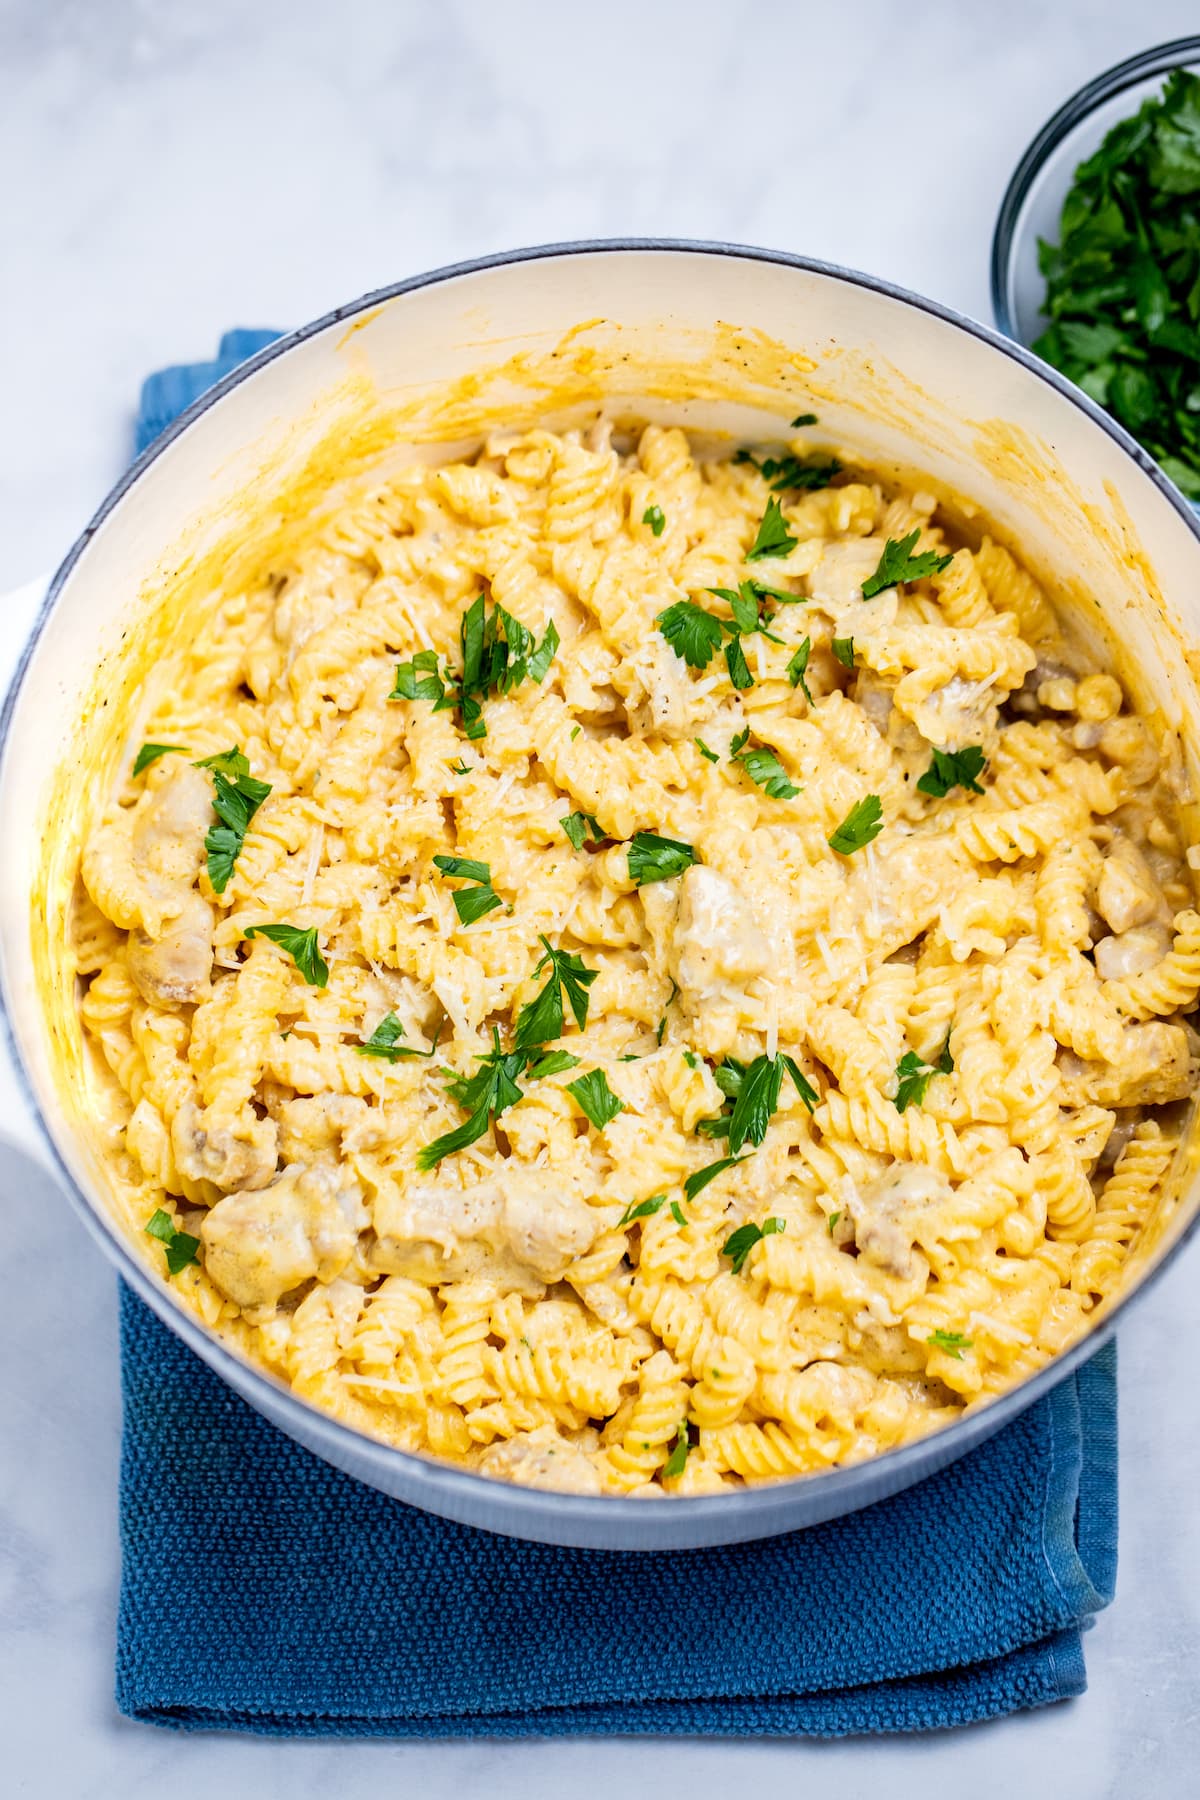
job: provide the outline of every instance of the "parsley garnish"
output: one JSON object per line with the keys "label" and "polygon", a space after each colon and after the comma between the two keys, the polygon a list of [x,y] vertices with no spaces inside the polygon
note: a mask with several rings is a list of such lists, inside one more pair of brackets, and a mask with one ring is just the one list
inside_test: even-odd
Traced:
{"label": "parsley garnish", "polygon": [[840,1210],[832,1213],[828,1216],[827,1223],[827,1230],[829,1235],[832,1236],[835,1227],[842,1215]]}
{"label": "parsley garnish", "polygon": [[554,1074],[579,1066],[580,1058],[562,1050],[557,1050],[548,1053],[530,1066],[528,1070],[529,1079],[542,1079]]}
{"label": "parsley garnish", "polygon": [[583,849],[586,836],[590,835],[593,842],[598,843],[602,842],[606,835],[593,815],[581,811],[577,811],[560,819],[559,822],[565,834],[575,850],[579,851]]}
{"label": "parsley garnish", "polygon": [[627,857],[630,877],[638,887],[661,880],[674,878],[698,861],[695,850],[690,844],[654,833],[645,831],[636,833],[629,846]]}
{"label": "parsley garnish", "polygon": [[610,1090],[605,1071],[596,1069],[590,1071],[567,1085],[567,1091],[573,1095],[582,1110],[594,1126],[601,1129],[624,1110],[624,1102]]}
{"label": "parsley garnish", "polygon": [[897,1110],[902,1113],[911,1105],[922,1105],[933,1075],[953,1073],[955,1065],[950,1050],[950,1034],[948,1033],[941,1053],[936,1063],[931,1065],[925,1063],[912,1051],[906,1052],[896,1067],[897,1089],[894,1101]]}
{"label": "parsley garnish", "polygon": [[292,958],[298,970],[309,984],[324,989],[328,982],[329,970],[319,951],[317,927],[301,930],[285,922],[247,928],[243,934],[245,938],[263,937],[277,944]]}
{"label": "parsley garnish", "polygon": [[660,1193],[640,1202],[630,1203],[618,1222],[619,1227],[656,1214],[666,1203],[668,1196],[664,1193]]}
{"label": "parsley garnish", "polygon": [[675,602],[656,617],[656,623],[663,636],[678,656],[694,669],[704,670],[723,640],[722,622],[690,600]]}
{"label": "parsley garnish", "polygon": [[814,413],[813,412],[802,413],[793,418],[790,423],[792,428],[799,428],[814,425],[818,423],[818,416]]}
{"label": "parsley garnish", "polygon": [[164,1244],[168,1271],[173,1277],[195,1260],[200,1247],[200,1239],[177,1228],[169,1213],[160,1208],[155,1211],[144,1228],[146,1233]]}
{"label": "parsley garnish", "polygon": [[755,784],[763,788],[768,796],[777,799],[790,799],[796,797],[802,790],[790,781],[774,752],[765,747],[748,748],[743,745],[735,751],[731,750],[733,760],[740,763]]}
{"label": "parsley garnish", "polygon": [[746,1142],[757,1145],[762,1143],[771,1117],[778,1106],[784,1073],[788,1075],[804,1105],[812,1113],[820,1097],[789,1054],[781,1053],[772,1058],[762,1054],[747,1065],[729,1057],[713,1072],[718,1085],[734,1104],[717,1118],[700,1121],[696,1130],[707,1137],[728,1138],[731,1156],[737,1156]]}
{"label": "parsley garnish", "polygon": [[482,715],[482,702],[494,693],[508,693],[528,677],[538,684],[544,679],[561,640],[553,620],[548,621],[540,644],[532,632],[497,603],[489,614],[481,593],[463,615],[459,629],[463,666],[460,677],[447,669],[439,675],[435,651],[421,650],[409,662],[397,665],[395,684],[389,699],[432,700],[434,711],[458,708],[467,738],[475,740],[486,736],[486,724]]}
{"label": "parsley garnish", "polygon": [[973,1341],[960,1333],[945,1330],[939,1328],[929,1335],[927,1342],[958,1360],[962,1360],[964,1350],[973,1348]]}
{"label": "parsley garnish", "polygon": [[670,1210],[673,1218],[680,1227],[685,1226],[687,1222],[679,1202],[673,1200],[670,1204]]}
{"label": "parsley garnish", "polygon": [[811,648],[811,639],[806,636],[798,647],[787,665],[788,680],[793,687],[799,686],[809,703],[813,705],[813,698],[807,683],[806,676]]}
{"label": "parsley garnish", "polygon": [[271,785],[250,776],[248,761],[239,748],[235,748],[199,761],[194,766],[211,770],[214,784],[214,808],[220,823],[209,828],[205,838],[208,877],[214,891],[222,895],[229,882],[249,825],[262,803],[271,792]]}
{"label": "parsley garnish", "polygon": [[661,508],[653,504],[644,511],[642,522],[651,528],[653,535],[657,538],[661,536],[666,523],[665,516]]}
{"label": "parsley garnish", "polygon": [[1079,165],[1063,206],[1058,244],[1039,243],[1039,264],[1048,286],[1043,310],[1052,323],[1033,346],[1136,435],[1190,500],[1200,500],[1200,412],[1196,411],[1200,353],[1200,227],[1196,208],[1200,189],[1200,78],[1177,68],[1135,114],[1114,125],[1092,156]]}
{"label": "parsley garnish", "polygon": [[841,472],[841,464],[834,459],[823,461],[817,458],[805,459],[788,454],[778,459],[765,458],[759,470],[774,491],[801,490],[815,491],[827,487],[834,476]]}
{"label": "parsley garnish", "polygon": [[485,1134],[491,1122],[523,1097],[516,1079],[522,1072],[527,1059],[523,1051],[501,1053],[498,1031],[493,1027],[493,1050],[477,1058],[482,1066],[471,1078],[453,1077],[447,1084],[452,1096],[469,1115],[463,1124],[421,1148],[416,1159],[418,1168],[427,1172],[447,1156],[467,1147]]}
{"label": "parsley garnish", "polygon": [[799,541],[789,531],[778,500],[771,497],[759,526],[754,543],[748,552],[746,560],[751,561],[786,556]]}
{"label": "parsley garnish", "polygon": [[452,709],[456,703],[455,682],[448,669],[444,680],[438,672],[438,654],[432,650],[420,650],[408,662],[397,664],[394,685],[388,699],[429,700],[433,702],[435,711]]}
{"label": "parsley garnish", "polygon": [[976,779],[987,764],[981,746],[971,745],[958,752],[947,752],[933,748],[931,768],[917,782],[917,791],[940,798],[944,797],[957,785],[970,792],[980,794],[984,791]]}
{"label": "parsley garnish", "polygon": [[187,754],[183,746],[145,742],[140,748],[133,764],[132,775],[134,779],[156,760],[166,754],[173,753]]}
{"label": "parsley garnish", "polygon": [[901,540],[887,539],[884,550],[875,572],[862,585],[862,598],[866,600],[895,585],[918,580],[944,570],[953,559],[953,552],[940,556],[933,551],[912,555],[921,532],[919,526]]}
{"label": "parsley garnish", "polygon": [[677,997],[680,989],[672,977],[671,982],[671,992],[666,1002],[663,1013],[656,1028],[656,1035],[657,1043],[661,1046],[664,1038],[667,1021],[667,1012]]}
{"label": "parsley garnish", "polygon": [[696,1171],[686,1179],[684,1186],[685,1196],[689,1202],[695,1199],[700,1192],[715,1178],[741,1160],[746,1160],[732,1156],[726,1156]]}
{"label": "parsley garnish", "polygon": [[828,840],[831,847],[840,854],[849,855],[863,848],[877,836],[883,827],[882,805],[879,796],[871,794],[855,804]]}
{"label": "parsley garnish", "polygon": [[681,1420],[677,1427],[675,1444],[669,1455],[663,1468],[663,1478],[668,1479],[678,1479],[684,1472],[690,1448],[686,1420]]}
{"label": "parsley garnish", "polygon": [[519,1012],[515,1026],[514,1045],[517,1051],[529,1052],[560,1036],[564,1026],[563,992],[580,1030],[584,1029],[587,1021],[589,996],[587,990],[597,978],[599,971],[587,968],[578,955],[554,949],[544,935],[540,937],[545,953],[534,969],[535,976],[548,967],[550,972],[540,993]]}
{"label": "parsley garnish", "polygon": [[472,768],[461,759],[458,762],[448,765],[453,773],[465,776],[472,772]]}
{"label": "parsley garnish", "polygon": [[832,642],[832,651],[836,659],[846,668],[853,669],[854,665],[854,637],[834,638]]}
{"label": "parsley garnish", "polygon": [[466,880],[476,885],[468,888],[454,890],[451,896],[460,921],[466,927],[504,904],[491,885],[490,864],[486,862],[440,854],[433,857],[434,865],[447,877]]}
{"label": "parsley garnish", "polygon": [[761,1226],[752,1222],[747,1222],[731,1233],[722,1247],[721,1254],[731,1259],[733,1274],[740,1274],[753,1247],[765,1237],[783,1232],[786,1228],[786,1220],[773,1216],[767,1218]]}
{"label": "parsley garnish", "polygon": [[730,681],[735,689],[742,691],[752,686],[753,682],[745,657],[740,635],[734,635],[725,647],[725,659]]}
{"label": "parsley garnish", "polygon": [[719,755],[711,750],[698,736],[693,741],[705,759],[714,764],[719,763]]}
{"label": "parsley garnish", "polygon": [[394,1062],[404,1058],[431,1058],[437,1050],[441,1029],[440,1024],[430,1050],[421,1050],[402,1044],[397,1041],[405,1036],[404,1028],[394,1012],[388,1012],[375,1028],[370,1038],[365,1042],[355,1046],[357,1054]]}

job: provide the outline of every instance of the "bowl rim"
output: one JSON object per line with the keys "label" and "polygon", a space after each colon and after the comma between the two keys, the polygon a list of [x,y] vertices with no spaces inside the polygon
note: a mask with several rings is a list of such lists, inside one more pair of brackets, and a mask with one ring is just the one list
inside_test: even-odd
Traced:
{"label": "bowl rim", "polygon": [[1030,142],[1014,170],[1001,201],[993,233],[990,256],[990,298],[997,329],[1024,349],[1030,348],[1018,336],[1009,305],[1008,283],[1019,218],[1028,194],[1046,162],[1071,131],[1102,103],[1149,77],[1200,60],[1200,35],[1191,35],[1150,47],[1099,73],[1064,101]]}
{"label": "bowl rim", "polygon": [[[864,1462],[760,1484],[719,1495],[675,1496],[662,1508],[625,1496],[583,1496],[498,1482],[471,1469],[377,1440],[296,1394],[288,1385],[228,1345],[142,1264],[118,1223],[78,1185],[57,1145],[22,1052],[7,991],[8,971],[0,958],[0,1022],[19,1086],[54,1174],[83,1223],[128,1286],[240,1397],[258,1388],[271,1397],[267,1418],[317,1455],[322,1437],[345,1446],[347,1459],[328,1457],[341,1468],[401,1464],[407,1472],[403,1501],[451,1518],[476,1520],[480,1528],[534,1541],[601,1545],[636,1553],[766,1537],[847,1513],[887,1497],[968,1452],[1056,1387],[1109,1342],[1126,1307],[1149,1290],[1200,1228],[1200,1206],[1174,1241],[1083,1336],[1021,1382],[931,1434],[898,1445]],[[0,787],[10,776],[12,726],[30,662],[61,592],[91,540],[152,463],[205,412],[266,365],[324,331],[408,293],[493,269],[563,257],[621,253],[716,256],[780,266],[860,288],[932,316],[1014,361],[1081,411],[1129,456],[1200,543],[1200,519],[1136,440],[1085,394],[1017,341],[951,307],[852,268],[780,250],[709,240],[631,237],[564,241],[524,247],[449,264],[399,280],[339,306],[267,344],[198,397],[133,461],[109,491],[54,573],[27,637],[0,712]],[[576,1528],[572,1535],[538,1532],[550,1514]],[[803,1494],[826,1496],[833,1504],[801,1505]],[[280,1424],[279,1414],[292,1415],[296,1425]]]}

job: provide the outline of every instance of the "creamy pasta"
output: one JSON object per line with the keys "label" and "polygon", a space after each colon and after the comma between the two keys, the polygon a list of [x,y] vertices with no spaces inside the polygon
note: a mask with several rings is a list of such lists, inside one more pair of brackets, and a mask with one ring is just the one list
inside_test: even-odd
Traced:
{"label": "creamy pasta", "polygon": [[602,421],[587,433],[494,435],[471,461],[405,468],[305,533],[258,587],[214,595],[198,633],[157,669],[119,787],[85,844],[74,926],[83,1017],[116,1119],[116,1190],[131,1233],[205,1321],[319,1407],[380,1438],[512,1480],[594,1494],[702,1493],[852,1462],[934,1429],[1030,1373],[1071,1340],[1114,1287],[1167,1174],[1199,1063],[1188,1015],[1200,994],[1200,931],[1178,813],[1177,752],[1128,707],[1119,682],[1071,645],[1040,586],[998,542],[956,536],[930,497],[839,467],[800,424],[785,448],[701,457],[675,428],[615,442]]}

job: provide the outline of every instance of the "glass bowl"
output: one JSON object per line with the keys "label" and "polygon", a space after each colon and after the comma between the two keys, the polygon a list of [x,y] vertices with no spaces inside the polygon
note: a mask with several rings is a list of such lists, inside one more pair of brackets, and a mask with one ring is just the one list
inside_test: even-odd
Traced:
{"label": "glass bowl", "polygon": [[1200,36],[1191,36],[1148,49],[1095,78],[1065,102],[1034,139],[1019,162],[1003,198],[993,238],[991,261],[991,298],[997,326],[1004,333],[1030,348],[1047,324],[1041,309],[1046,285],[1038,266],[1038,238],[1057,241],[1062,206],[1079,163],[1091,155],[1112,127],[1135,112],[1144,100],[1160,88],[1167,74],[1179,67],[1200,75]]}

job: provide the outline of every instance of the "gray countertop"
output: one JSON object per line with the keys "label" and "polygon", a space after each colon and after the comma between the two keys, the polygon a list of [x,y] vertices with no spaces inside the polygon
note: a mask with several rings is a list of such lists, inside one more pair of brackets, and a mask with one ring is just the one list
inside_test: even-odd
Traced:
{"label": "gray countertop", "polygon": [[[1000,194],[1022,147],[1065,94],[1134,49],[1198,28],[1195,0],[1056,4],[859,0],[857,5],[610,2],[604,7],[282,3],[4,0],[0,8],[0,224],[6,249],[0,356],[7,430],[0,434],[0,591],[55,563],[126,460],[137,383],[153,365],[208,356],[227,325],[291,324],[410,271],[520,243],[630,233],[724,238],[782,246],[872,270],[987,318],[987,245]],[[0,1718],[6,1791],[29,1796],[259,1796],[485,1793],[531,1800],[567,1789],[714,1793],[752,1783],[756,1794],[1029,1796],[1073,1800],[1195,1794],[1200,1738],[1200,1441],[1196,1428],[1200,1332],[1195,1248],[1121,1330],[1121,1567],[1116,1601],[1086,1640],[1089,1694],[1044,1712],[931,1738],[833,1744],[666,1741],[434,1744],[284,1742],[167,1734],[121,1720],[112,1703],[119,1409],[114,1280],[48,1180],[16,1150],[0,1147],[6,1281],[0,1322]],[[0,642],[17,639],[35,595],[0,603]],[[8,1072],[0,1069],[0,1137],[20,1107]]]}

